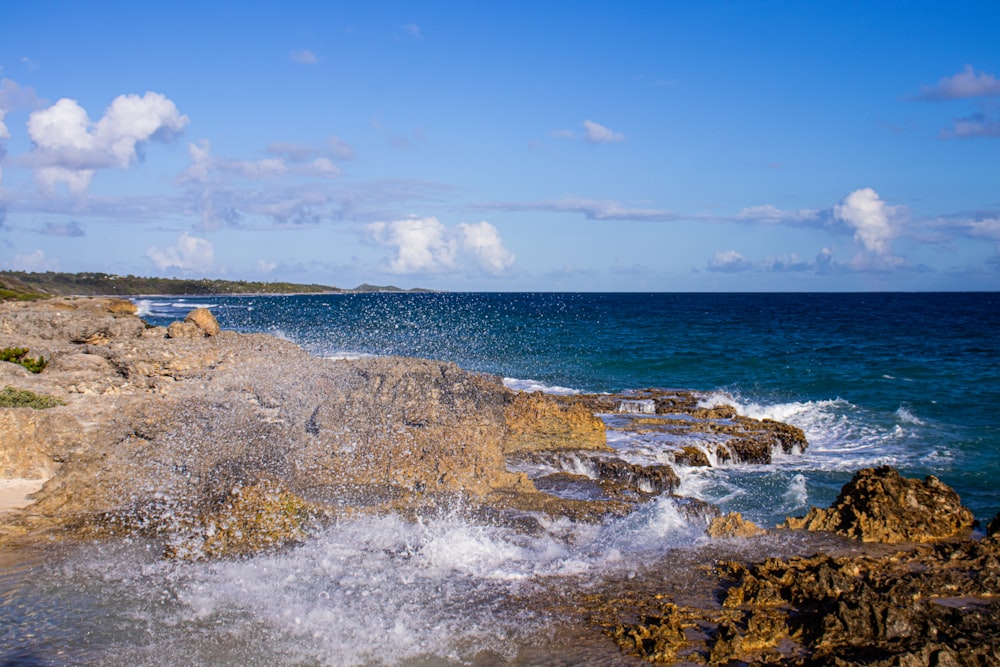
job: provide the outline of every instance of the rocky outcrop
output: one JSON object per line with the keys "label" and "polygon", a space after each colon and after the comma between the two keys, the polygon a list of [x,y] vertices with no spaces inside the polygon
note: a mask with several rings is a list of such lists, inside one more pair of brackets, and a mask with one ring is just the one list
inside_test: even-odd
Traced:
{"label": "rocky outcrop", "polygon": [[713,519],[706,530],[706,536],[713,538],[743,538],[754,537],[764,533],[764,529],[753,523],[743,518],[741,514],[737,512],[730,513]]}
{"label": "rocky outcrop", "polygon": [[568,449],[611,451],[606,442],[604,423],[590,410],[582,404],[571,399],[562,399],[538,393],[518,393],[510,400],[505,409],[505,420],[509,431],[504,450],[509,453],[528,451]]}
{"label": "rocky outcrop", "polygon": [[894,468],[886,467],[862,470],[844,487],[831,507],[827,509],[812,508],[805,517],[786,519],[785,528],[829,531],[868,542],[900,543],[907,542],[928,542],[960,535],[972,529],[974,522],[972,511],[963,506],[957,494],[949,487],[932,475],[923,480],[903,478]]}
{"label": "rocky outcrop", "polygon": [[[719,444],[764,434],[763,451],[776,447],[770,423],[737,420],[732,409],[700,407],[693,393],[648,391],[634,396],[553,396],[510,391],[496,377],[467,372],[449,363],[418,359],[379,358],[339,361],[312,358],[294,343],[265,336],[221,331],[209,310],[197,309],[169,327],[151,327],[137,317],[132,303],[116,299],[51,299],[40,303],[0,303],[0,347],[28,348],[49,362],[37,375],[16,364],[0,363],[0,379],[16,389],[52,396],[63,404],[49,409],[0,408],[0,475],[49,480],[18,519],[21,533],[61,528],[60,534],[111,535],[136,531],[163,539],[171,554],[188,557],[252,551],[302,537],[307,526],[346,512],[407,509],[461,496],[465,505],[520,518],[529,512],[593,520],[626,513],[642,503],[675,490],[679,479],[670,464],[621,460],[606,443],[606,412],[623,428],[700,428],[719,435]],[[537,477],[539,487],[511,462],[549,461],[554,472]],[[702,518],[718,512],[692,501],[683,507]],[[574,457],[588,472],[574,472]]]}
{"label": "rocky outcrop", "polygon": [[[894,517],[892,535],[908,537],[905,550],[845,541],[840,553],[772,558],[757,562],[719,561],[708,576],[715,578],[714,593],[695,603],[681,603],[653,585],[638,592],[612,590],[608,598],[598,598],[592,617],[626,652],[660,664],[683,664],[852,665],[906,666],[929,665],[1000,665],[1000,540],[996,534],[982,539],[945,540],[915,545],[917,536],[950,535],[956,525],[953,515],[965,515],[952,490],[935,480],[909,480],[890,469],[864,470],[844,487],[835,507],[867,490],[864,516]],[[945,507],[942,530],[931,529],[918,510],[901,512],[902,507],[914,508],[914,497],[924,509]],[[725,533],[745,525],[740,517],[729,515],[713,522],[711,531]],[[887,535],[884,526],[869,534]],[[690,600],[687,585],[678,589]],[[873,486],[883,487],[877,494],[870,491]],[[876,524],[860,521],[870,529]]]}

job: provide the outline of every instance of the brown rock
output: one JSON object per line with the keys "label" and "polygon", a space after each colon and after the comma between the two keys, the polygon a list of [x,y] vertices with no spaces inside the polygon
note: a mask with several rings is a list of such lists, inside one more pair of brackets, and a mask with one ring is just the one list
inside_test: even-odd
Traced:
{"label": "brown rock", "polygon": [[707,467],[711,465],[708,456],[701,448],[694,446],[686,446],[674,454],[674,460],[676,464],[694,467]]}
{"label": "brown rock", "polygon": [[602,421],[584,404],[539,393],[516,393],[508,403],[504,415],[508,431],[504,444],[505,453],[514,453],[520,451],[570,449],[610,450],[606,443],[605,427]]}
{"label": "brown rock", "polygon": [[167,328],[167,336],[172,339],[191,338],[201,337],[205,336],[205,332],[195,324],[191,322],[174,321],[169,324]]}
{"label": "brown rock", "polygon": [[974,521],[973,513],[961,504],[959,497],[952,489],[933,476],[928,476],[924,481],[904,478],[893,468],[887,466],[879,468],[862,470],[847,484],[829,509],[812,508],[806,516],[801,518],[787,517],[784,528],[831,531],[867,542],[901,543],[906,542],[928,542],[952,537],[966,532],[972,528]]}
{"label": "brown rock", "polygon": [[216,336],[221,330],[220,326],[211,311],[205,308],[195,308],[190,311],[185,318],[184,322],[195,324],[206,336]]}
{"label": "brown rock", "polygon": [[706,534],[712,538],[723,538],[736,537],[743,538],[756,536],[766,532],[766,531],[752,522],[745,520],[739,512],[732,512],[723,516],[713,519],[706,530]]}

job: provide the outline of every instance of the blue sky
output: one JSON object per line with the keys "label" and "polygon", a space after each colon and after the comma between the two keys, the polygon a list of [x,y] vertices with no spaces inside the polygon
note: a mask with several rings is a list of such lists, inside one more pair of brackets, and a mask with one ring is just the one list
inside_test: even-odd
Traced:
{"label": "blue sky", "polygon": [[704,2],[626,2],[88,3],[2,0],[0,18],[0,268],[305,282],[351,287],[363,282],[453,290],[685,291],[1000,290],[1000,3]]}

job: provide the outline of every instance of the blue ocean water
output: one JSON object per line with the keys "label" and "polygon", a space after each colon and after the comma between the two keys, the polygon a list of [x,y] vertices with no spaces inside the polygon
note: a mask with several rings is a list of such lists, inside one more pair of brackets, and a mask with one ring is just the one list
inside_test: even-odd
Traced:
{"label": "blue ocean water", "polygon": [[785,515],[828,504],[857,468],[891,463],[908,475],[934,474],[955,488],[982,521],[1000,513],[1000,335],[1000,293],[707,294],[519,293],[382,293],[356,294],[150,299],[139,301],[142,314],[153,324],[166,324],[196,306],[209,306],[225,329],[273,334],[292,340],[316,356],[405,355],[452,361],[466,369],[501,375],[511,387],[555,391],[618,392],[649,387],[690,389],[705,393],[707,402],[729,402],[748,416],[777,418],[804,428],[811,445],[805,453],[780,459],[770,466],[737,466],[686,471],[682,490],[771,525]]}
{"label": "blue ocean water", "polygon": [[[498,374],[511,388],[560,392],[619,392],[648,387],[683,388],[700,392],[705,403],[728,402],[747,416],[776,418],[802,427],[810,443],[806,451],[777,455],[770,464],[677,468],[683,495],[701,498],[766,526],[832,501],[843,484],[861,467],[891,463],[908,475],[935,474],[955,488],[981,521],[1000,512],[1000,433],[996,407],[1000,402],[1000,294],[455,294],[449,293],[139,299],[140,313],[153,325],[180,319],[194,306],[208,306],[225,328],[287,337],[318,357],[411,355],[452,361],[467,369]],[[596,524],[553,518],[531,534],[446,509],[414,520],[392,515],[345,517],[285,549],[244,558],[191,562],[161,558],[162,546],[139,536],[82,544],[56,543],[25,553],[0,551],[0,664],[153,665],[167,664],[392,666],[495,665],[644,664],[623,654],[601,631],[567,617],[568,604],[547,605],[555,592],[587,591],[596,583],[643,576],[643,567],[653,567],[654,581],[698,582],[704,563],[720,555],[756,559],[806,548],[804,536],[778,531],[758,541],[706,541],[703,523],[683,513],[672,497],[663,496],[627,515]],[[609,430],[609,442],[624,459],[670,462],[657,435]]]}

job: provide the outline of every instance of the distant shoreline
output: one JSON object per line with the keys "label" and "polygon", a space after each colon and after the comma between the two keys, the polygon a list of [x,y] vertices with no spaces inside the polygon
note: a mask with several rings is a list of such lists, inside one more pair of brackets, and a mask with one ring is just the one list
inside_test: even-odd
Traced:
{"label": "distant shoreline", "polygon": [[14,271],[0,271],[0,299],[36,299],[56,296],[83,297],[154,298],[208,296],[252,296],[387,293],[426,293],[435,291],[422,288],[403,289],[395,286],[380,286],[364,283],[354,288],[342,288],[326,285],[282,282],[236,281],[213,279],[189,279],[124,276],[101,273],[69,273],[55,272],[37,273]]}

